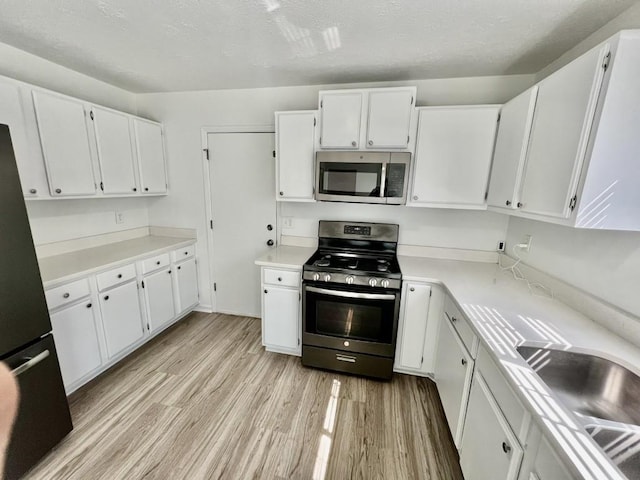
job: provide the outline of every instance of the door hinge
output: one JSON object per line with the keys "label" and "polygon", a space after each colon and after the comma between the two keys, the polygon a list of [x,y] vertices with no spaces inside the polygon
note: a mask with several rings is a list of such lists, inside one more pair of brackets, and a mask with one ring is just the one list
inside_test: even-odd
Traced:
{"label": "door hinge", "polygon": [[214,283],[213,286],[214,293],[215,292],[217,291],[217,283]]}
{"label": "door hinge", "polygon": [[322,145],[322,137],[320,137],[319,140],[319,145]]}
{"label": "door hinge", "polygon": [[103,192],[104,191],[104,187],[103,182],[100,182],[100,188]]}
{"label": "door hinge", "polygon": [[429,296],[431,297],[433,292],[434,291],[430,290],[430,295]]}
{"label": "door hinge", "polygon": [[323,100],[321,100],[320,104],[320,108],[323,108]]}
{"label": "door hinge", "polygon": [[421,366],[423,364],[424,358],[422,355],[421,360]]}
{"label": "door hinge", "polygon": [[316,119],[314,116],[314,128],[316,125]]}
{"label": "door hinge", "polygon": [[314,196],[316,192],[315,186],[312,186],[312,192]]}
{"label": "door hinge", "polygon": [[142,287],[142,288],[146,288],[145,287],[144,279],[141,283]]}
{"label": "door hinge", "polygon": [[150,326],[148,322],[146,325],[148,331],[150,331]]}
{"label": "door hinge", "polygon": [[414,98],[412,95],[411,98],[410,105],[412,105],[413,104]]}
{"label": "door hinge", "polygon": [[611,56],[611,52],[608,52],[606,56],[605,55],[602,67],[603,66],[604,71],[607,71],[610,61]]}
{"label": "door hinge", "polygon": [[273,149],[272,154],[273,158],[276,158],[276,151],[274,150]]}
{"label": "door hinge", "polygon": [[213,229],[213,220],[210,220],[210,229]]}
{"label": "door hinge", "polygon": [[500,122],[501,118],[501,113],[498,113],[497,120],[498,124]]}
{"label": "door hinge", "polygon": [[92,110],[89,113],[90,118],[93,122],[94,118],[94,114]]}
{"label": "door hinge", "polygon": [[301,295],[299,292],[299,302],[301,299]]}
{"label": "door hinge", "polygon": [[408,145],[410,141],[410,137],[408,134],[407,139],[407,145]]}
{"label": "door hinge", "polygon": [[575,208],[577,203],[577,195],[573,195],[575,196],[571,199],[569,206],[569,207],[572,212]]}
{"label": "door hinge", "polygon": [[206,148],[202,150],[204,151],[206,160],[210,160],[209,151],[209,150],[210,149]]}
{"label": "door hinge", "polygon": [[484,197],[485,202],[488,198],[488,191],[486,191]]}

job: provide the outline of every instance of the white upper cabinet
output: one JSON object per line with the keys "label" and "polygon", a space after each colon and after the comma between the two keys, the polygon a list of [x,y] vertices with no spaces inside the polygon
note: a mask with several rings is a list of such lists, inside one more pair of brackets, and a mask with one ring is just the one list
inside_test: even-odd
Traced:
{"label": "white upper cabinet", "polygon": [[505,104],[500,110],[500,118],[491,172],[487,202],[488,206],[510,209],[517,209],[520,201],[521,182],[524,170],[529,139],[535,106],[537,97],[538,87],[534,86]]}
{"label": "white upper cabinet", "polygon": [[137,118],[134,118],[134,123],[137,154],[140,170],[140,176],[142,193],[167,193],[167,179],[162,134],[162,128],[160,124]]}
{"label": "white upper cabinet", "polygon": [[314,154],[316,119],[317,111],[289,111],[289,112],[275,112],[276,148],[276,199],[280,201],[314,201]]}
{"label": "white upper cabinet", "polygon": [[360,134],[363,99],[364,95],[362,91],[346,91],[320,92],[321,130],[319,142],[321,148],[352,149],[360,149]]}
{"label": "white upper cabinet", "polygon": [[86,112],[83,102],[74,99],[40,91],[33,91],[33,97],[37,119],[38,129],[52,196],[60,196],[93,195],[96,191],[96,186],[92,163],[92,159],[86,120]]}
{"label": "white upper cabinet", "polygon": [[130,127],[130,117],[119,112],[93,106],[91,112],[94,128],[102,182],[101,187],[105,194],[135,194],[137,190],[134,166],[134,156],[132,148],[132,137]]}
{"label": "white upper cabinet", "polygon": [[528,153],[523,185],[522,200],[522,211],[551,217],[566,218],[571,214],[571,202],[577,188],[578,179],[585,155],[604,73],[605,58],[609,51],[609,45],[604,45],[588,52],[540,82]]}
{"label": "white upper cabinet", "polygon": [[368,106],[368,117],[366,147],[378,149],[383,148],[403,149],[408,148],[410,141],[409,128],[410,130],[412,112],[414,108],[415,94],[411,89],[392,89],[390,90],[374,90],[369,93]]}
{"label": "white upper cabinet", "polygon": [[343,149],[362,150],[366,149],[383,150],[413,150],[412,133],[412,123],[416,94],[416,87],[386,88],[350,90],[321,91],[319,95],[320,119],[320,132],[318,144],[319,149]]}
{"label": "white upper cabinet", "polygon": [[481,209],[486,208],[485,198],[494,145],[499,110],[500,106],[488,105],[480,106],[424,107],[418,108],[418,130],[411,191],[408,205],[454,208]]}
{"label": "white upper cabinet", "polygon": [[28,112],[23,103],[22,89],[18,86],[10,83],[0,82],[0,122],[9,126],[11,138],[21,182],[24,197],[39,197],[48,196],[48,187],[42,157],[37,138],[37,132],[30,131],[27,117],[29,112],[35,128],[35,119],[29,97],[27,106],[32,109]]}

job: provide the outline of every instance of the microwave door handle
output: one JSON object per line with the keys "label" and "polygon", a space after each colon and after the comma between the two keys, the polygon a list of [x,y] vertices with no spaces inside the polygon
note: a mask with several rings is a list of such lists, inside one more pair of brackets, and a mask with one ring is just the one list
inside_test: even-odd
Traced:
{"label": "microwave door handle", "polygon": [[381,178],[380,193],[380,197],[383,198],[386,196],[386,173],[388,161],[384,161],[382,164]]}
{"label": "microwave door handle", "polygon": [[358,299],[373,300],[395,300],[396,296],[392,294],[370,294],[357,292],[343,291],[331,290],[327,289],[308,286],[305,291],[327,295],[339,297]]}

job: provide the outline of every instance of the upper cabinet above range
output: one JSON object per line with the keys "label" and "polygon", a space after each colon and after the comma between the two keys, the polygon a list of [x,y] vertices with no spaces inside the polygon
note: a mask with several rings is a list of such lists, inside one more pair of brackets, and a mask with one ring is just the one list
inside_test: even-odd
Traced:
{"label": "upper cabinet above range", "polygon": [[320,132],[318,140],[318,149],[368,150],[397,150],[412,151],[415,140],[413,135],[415,116],[416,87],[322,91],[319,94]]}
{"label": "upper cabinet above range", "polygon": [[640,90],[636,87],[640,74],[640,30],[621,32],[542,80],[533,88],[503,106],[488,196],[490,208],[515,215],[574,227],[640,231],[640,168],[637,160],[640,155],[640,136],[637,129],[640,124]]}

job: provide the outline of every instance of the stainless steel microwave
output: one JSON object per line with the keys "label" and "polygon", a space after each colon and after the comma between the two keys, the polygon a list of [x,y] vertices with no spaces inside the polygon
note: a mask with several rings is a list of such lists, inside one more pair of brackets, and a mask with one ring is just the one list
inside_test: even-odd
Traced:
{"label": "stainless steel microwave", "polygon": [[316,153],[316,200],[329,201],[389,204],[400,205],[406,203],[407,189],[411,154],[407,152],[386,152],[329,151]]}

